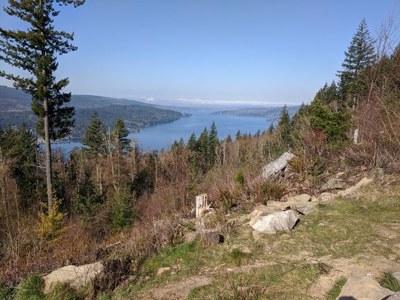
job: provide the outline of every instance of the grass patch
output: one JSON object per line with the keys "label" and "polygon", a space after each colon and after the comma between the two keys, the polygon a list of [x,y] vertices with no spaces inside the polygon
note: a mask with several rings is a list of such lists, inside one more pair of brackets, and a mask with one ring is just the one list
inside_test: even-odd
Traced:
{"label": "grass patch", "polygon": [[343,287],[347,281],[347,278],[343,277],[338,280],[337,280],[331,290],[328,292],[326,300],[335,300],[339,295]]}
{"label": "grass patch", "polygon": [[176,246],[164,248],[159,254],[150,258],[144,263],[143,268],[143,272],[149,274],[155,274],[158,269],[162,267],[175,267],[179,265],[183,265],[193,267],[193,263],[195,259],[196,253],[195,254],[196,243],[184,243]]}
{"label": "grass patch", "polygon": [[227,274],[216,277],[214,282],[210,285],[194,289],[190,292],[189,299],[282,299],[308,299],[306,291],[316,279],[320,272],[317,265],[306,265],[284,264],[279,264],[267,268],[259,269],[255,269],[247,273]]}
{"label": "grass patch", "polygon": [[386,272],[381,279],[379,283],[380,283],[381,286],[390,290],[394,292],[396,292],[400,291],[400,282],[394,277],[392,273]]}
{"label": "grass patch", "polygon": [[15,298],[17,300],[40,300],[45,299],[45,296],[43,292],[44,282],[43,278],[37,274],[31,274],[18,286],[17,291]]}

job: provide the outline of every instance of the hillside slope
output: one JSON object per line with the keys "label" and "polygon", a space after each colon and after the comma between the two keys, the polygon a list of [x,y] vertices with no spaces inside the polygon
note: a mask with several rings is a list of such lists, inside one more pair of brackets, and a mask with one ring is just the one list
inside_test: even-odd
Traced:
{"label": "hillside slope", "polygon": [[[89,95],[72,95],[70,105],[75,107],[75,127],[72,133],[72,138],[79,139],[83,136],[85,130],[89,123],[93,113],[97,112],[99,116],[106,128],[112,127],[115,121],[118,117],[122,118],[130,131],[136,131],[140,129],[158,124],[175,121],[185,116],[184,114],[173,110],[161,108],[138,101]],[[31,128],[35,128],[36,118],[31,111],[30,104],[30,96],[18,90],[0,85],[0,129],[9,125],[16,126],[20,124],[24,124]]]}

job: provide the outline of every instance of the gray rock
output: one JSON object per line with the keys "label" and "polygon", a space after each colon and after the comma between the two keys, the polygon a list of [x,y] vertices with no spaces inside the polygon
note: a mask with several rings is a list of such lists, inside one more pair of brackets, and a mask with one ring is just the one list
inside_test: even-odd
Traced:
{"label": "gray rock", "polygon": [[400,298],[400,292],[397,292],[393,294],[386,298],[384,299],[387,300],[399,300]]}
{"label": "gray rock", "polygon": [[284,170],[287,166],[289,161],[295,157],[292,153],[288,152],[283,153],[279,158],[274,161],[263,167],[262,173],[262,177],[265,179],[270,179],[274,177],[279,173]]}
{"label": "gray rock", "polygon": [[273,213],[265,216],[261,216],[251,222],[250,224],[253,229],[260,232],[267,233],[275,233],[282,230],[289,230],[293,228],[296,224],[299,219],[299,213],[293,210],[289,210],[283,211]]}
{"label": "gray rock", "polygon": [[369,178],[365,177],[359,181],[356,185],[349,188],[343,191],[340,191],[338,194],[344,197],[350,197],[353,195],[363,187],[369,185],[373,180]]}
{"label": "gray rock", "polygon": [[348,279],[346,283],[343,287],[337,299],[382,299],[393,294],[393,292],[388,289],[381,287],[377,281],[370,277],[366,276],[361,276],[353,276]]}
{"label": "gray rock", "polygon": [[78,289],[87,285],[93,281],[96,277],[102,274],[104,270],[104,266],[102,262],[95,262],[95,263],[79,266],[69,265],[55,270],[43,277],[45,285],[44,292],[46,293],[50,292],[52,288],[54,288],[56,284],[61,283],[67,283],[71,285],[71,287]]}
{"label": "gray rock", "polygon": [[400,284],[400,272],[395,272],[392,274],[394,278],[398,281],[399,281]]}
{"label": "gray rock", "polygon": [[344,189],[346,187],[346,183],[342,180],[337,178],[331,178],[321,187],[321,191],[325,191],[340,190]]}

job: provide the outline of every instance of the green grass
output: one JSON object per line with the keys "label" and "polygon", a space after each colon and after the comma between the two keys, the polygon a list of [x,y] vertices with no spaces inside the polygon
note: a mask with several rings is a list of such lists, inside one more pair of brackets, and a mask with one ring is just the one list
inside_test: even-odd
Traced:
{"label": "green grass", "polygon": [[380,285],[394,292],[396,292],[400,291],[400,282],[394,277],[392,273],[386,272],[383,276],[380,281]]}
{"label": "green grass", "polygon": [[339,295],[343,287],[347,281],[347,278],[341,277],[343,278],[341,278],[335,282],[335,284],[329,292],[328,291],[327,298],[325,299],[330,300],[335,300]]}
{"label": "green grass", "polygon": [[31,274],[18,286],[17,291],[15,298],[17,300],[40,300],[45,299],[45,296],[43,292],[44,282],[43,278],[40,275],[36,274]]}

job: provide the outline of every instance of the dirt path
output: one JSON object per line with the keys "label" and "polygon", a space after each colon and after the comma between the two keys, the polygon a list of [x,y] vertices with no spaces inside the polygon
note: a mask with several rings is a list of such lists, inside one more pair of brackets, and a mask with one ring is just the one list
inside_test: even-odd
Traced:
{"label": "dirt path", "polygon": [[148,291],[144,294],[142,294],[137,298],[142,299],[161,299],[176,300],[180,300],[187,299],[192,289],[210,284],[213,280],[209,277],[205,276],[193,276],[176,283],[169,284],[165,286],[154,288]]}

